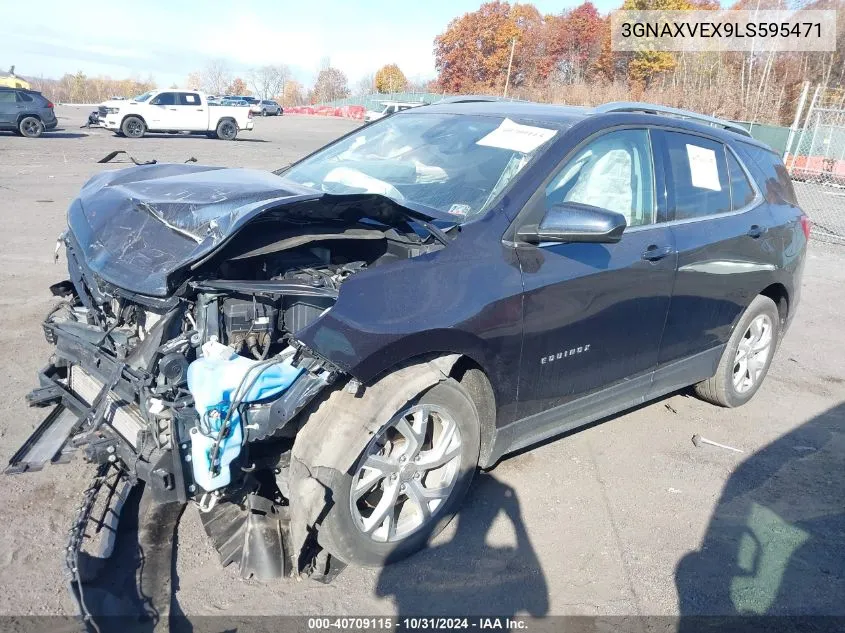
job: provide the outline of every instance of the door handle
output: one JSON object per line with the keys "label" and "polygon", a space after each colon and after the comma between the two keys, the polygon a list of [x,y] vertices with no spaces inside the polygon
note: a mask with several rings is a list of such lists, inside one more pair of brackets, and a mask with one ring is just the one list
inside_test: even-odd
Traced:
{"label": "door handle", "polygon": [[761,237],[766,231],[766,229],[754,223],[749,229],[747,233],[748,236],[754,239]]}
{"label": "door handle", "polygon": [[642,259],[654,262],[658,261],[670,255],[674,252],[674,248],[670,246],[661,247],[655,244],[653,244],[648,246],[646,250],[642,254]]}
{"label": "door handle", "polygon": [[204,109],[202,108],[197,108],[197,111],[204,111]]}
{"label": "door handle", "polygon": [[176,111],[178,109],[174,107],[169,107],[171,108],[167,108],[172,111]]}

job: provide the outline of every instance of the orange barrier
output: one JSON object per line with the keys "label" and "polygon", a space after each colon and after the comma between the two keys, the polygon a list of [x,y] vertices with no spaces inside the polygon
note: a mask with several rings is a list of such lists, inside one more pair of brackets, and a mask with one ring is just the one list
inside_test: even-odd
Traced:
{"label": "orange barrier", "polygon": [[800,155],[794,156],[787,154],[784,163],[789,166],[792,176],[800,180],[827,180],[839,184],[845,184],[845,160],[837,160],[820,156],[804,156]]}
{"label": "orange barrier", "polygon": [[335,106],[313,105],[315,106],[293,106],[284,108],[285,114],[295,114],[342,117],[342,118],[363,119],[365,111],[364,106],[357,105]]}

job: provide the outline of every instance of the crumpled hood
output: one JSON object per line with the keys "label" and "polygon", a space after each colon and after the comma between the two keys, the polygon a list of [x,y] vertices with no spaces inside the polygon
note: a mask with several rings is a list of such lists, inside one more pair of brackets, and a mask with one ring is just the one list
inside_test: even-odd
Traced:
{"label": "crumpled hood", "polygon": [[[271,208],[277,213],[289,209],[292,214],[297,203],[322,199],[332,201],[365,197],[378,198],[381,203],[365,215],[389,225],[406,221],[408,212],[396,212],[398,205],[386,198],[372,194],[330,195],[297,185],[269,172],[247,169],[234,169],[183,164],[156,164],[100,173],[89,180],[68,211],[68,222],[77,253],[87,267],[106,282],[137,294],[163,297],[173,290],[170,278],[174,273],[210,255],[248,222]],[[352,221],[364,216],[359,214]]]}

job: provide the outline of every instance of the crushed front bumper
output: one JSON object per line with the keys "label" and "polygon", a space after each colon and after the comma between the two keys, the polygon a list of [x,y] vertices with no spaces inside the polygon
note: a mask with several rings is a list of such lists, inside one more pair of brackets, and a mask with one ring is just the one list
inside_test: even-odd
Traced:
{"label": "crushed front bumper", "polygon": [[51,411],[11,459],[4,473],[13,474],[38,470],[48,463],[65,463],[73,453],[81,449],[86,460],[95,463],[117,463],[123,466],[132,481],[142,480],[150,485],[157,500],[162,502],[187,500],[190,473],[184,472],[179,439],[185,427],[193,422],[193,409],[186,409],[183,420],[176,416],[165,425],[150,425],[139,408],[142,387],[149,382],[149,377],[125,364],[63,324],[44,324],[56,341],[56,352],[49,365],[38,373],[39,386],[27,395],[28,405],[36,407],[51,407]]}

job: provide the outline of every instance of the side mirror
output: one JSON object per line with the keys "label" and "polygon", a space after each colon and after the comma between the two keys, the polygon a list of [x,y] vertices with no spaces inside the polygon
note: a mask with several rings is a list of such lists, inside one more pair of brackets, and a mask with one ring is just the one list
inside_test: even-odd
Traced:
{"label": "side mirror", "polygon": [[576,203],[555,204],[549,209],[540,224],[523,226],[517,233],[518,240],[532,244],[544,242],[576,242],[599,243],[615,243],[619,241],[627,225],[625,217],[621,214],[588,205]]}

